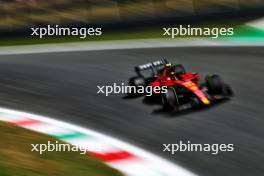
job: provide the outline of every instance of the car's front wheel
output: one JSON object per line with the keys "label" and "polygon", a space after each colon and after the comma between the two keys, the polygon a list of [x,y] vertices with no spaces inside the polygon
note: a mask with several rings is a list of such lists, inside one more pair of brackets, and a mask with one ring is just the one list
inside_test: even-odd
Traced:
{"label": "car's front wheel", "polygon": [[216,75],[206,76],[206,85],[208,89],[209,92],[213,94],[223,94],[224,89],[225,85],[220,76],[215,74]]}
{"label": "car's front wheel", "polygon": [[175,89],[176,88],[170,87],[168,88],[166,93],[162,94],[162,100],[163,108],[166,110],[174,110],[174,109],[179,107],[179,101],[177,93]]}
{"label": "car's front wheel", "polygon": [[191,97],[190,100],[190,104],[192,109],[196,109],[200,107],[201,105],[201,104],[198,98],[196,97]]}

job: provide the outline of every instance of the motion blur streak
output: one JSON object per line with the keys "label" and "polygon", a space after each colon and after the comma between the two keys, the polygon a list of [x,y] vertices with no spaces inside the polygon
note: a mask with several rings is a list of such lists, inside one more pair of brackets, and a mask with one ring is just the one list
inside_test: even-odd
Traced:
{"label": "motion blur streak", "polygon": [[[59,140],[66,142],[67,144],[59,144],[57,140],[55,146],[53,142],[49,141],[45,144],[31,144],[32,148],[31,149],[32,152],[39,152],[40,156],[43,152],[64,151],[69,151],[69,149],[76,151],[76,147],[80,147],[81,153],[79,154],[87,154],[96,158],[117,169],[127,176],[138,176],[143,174],[149,176],[172,176],[176,175],[187,176],[195,176],[194,174],[180,167],[165,160],[139,148],[123,142],[111,137],[92,130],[83,128],[79,126],[74,125],[56,120],[46,117],[23,112],[4,108],[0,108],[0,121],[4,121],[34,131],[50,135],[51,136],[57,136]],[[99,144],[105,148],[101,152],[96,152],[88,148],[89,146],[95,144]],[[67,135],[68,132],[82,134],[82,136],[76,144],[76,136],[73,136],[65,138],[63,136]],[[46,125],[58,131],[56,132],[50,130],[50,128],[43,129]],[[22,122],[35,121],[37,123],[24,123]],[[63,130],[65,134],[56,133]],[[73,145],[71,149],[70,143]],[[37,126],[33,124],[38,124]]]}
{"label": "motion blur streak", "polygon": [[[232,175],[247,176],[251,175],[260,176],[264,173],[263,163],[264,159],[264,129],[263,106],[264,102],[263,95],[264,85],[263,68],[264,62],[263,58],[264,52],[263,47],[199,47],[195,48],[167,48],[96,51],[57,53],[12,55],[0,55],[0,105],[11,108],[60,118],[61,120],[78,124],[94,129],[137,145],[145,149],[168,158],[172,161],[193,171],[199,175],[212,176]],[[122,99],[122,95],[117,95],[106,98],[105,96],[96,94],[96,85],[112,82],[125,82],[133,73],[133,66],[155,60],[158,58],[167,58],[175,62],[185,65],[188,70],[200,72],[203,76],[207,73],[217,73],[223,76],[223,79],[233,87],[236,96],[231,100],[207,110],[179,115],[170,115],[152,111],[160,106],[150,106],[143,103],[141,99]],[[179,152],[174,157],[162,151],[162,144],[175,143],[180,140],[189,140],[195,143],[234,143],[235,151],[231,153],[222,153],[218,155],[212,155],[200,152]]]}
{"label": "motion blur streak", "polygon": [[65,24],[74,23],[85,24],[108,22],[133,20],[138,19],[150,19],[156,18],[159,16],[186,16],[195,15],[203,13],[208,14],[218,12],[231,12],[236,10],[249,9],[255,7],[263,7],[264,3],[261,1],[252,1],[249,3],[245,0],[220,0],[216,1],[186,0],[177,1],[173,0],[136,0],[138,1],[132,0],[123,1],[117,0],[105,0],[101,1],[89,0],[79,0],[75,1],[69,0],[7,0],[5,1],[0,1],[0,9],[1,13],[0,18],[0,28],[14,28],[28,26],[35,24],[44,24],[48,22]]}

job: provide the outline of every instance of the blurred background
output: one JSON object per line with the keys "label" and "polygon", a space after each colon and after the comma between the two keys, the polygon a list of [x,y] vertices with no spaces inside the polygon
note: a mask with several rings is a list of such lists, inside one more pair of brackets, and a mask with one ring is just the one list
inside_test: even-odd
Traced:
{"label": "blurred background", "polygon": [[68,26],[72,25],[77,26],[99,25],[108,29],[127,28],[132,26],[136,27],[140,27],[156,25],[164,25],[174,23],[196,23],[202,21],[240,18],[245,19],[263,14],[264,0],[219,0],[215,1],[211,0],[0,0],[0,31],[1,37],[8,35],[19,35],[24,34],[28,30],[29,26],[40,26],[48,24],[58,24]]}
{"label": "blurred background", "polygon": [[[264,157],[263,98],[264,82],[262,74],[263,70],[263,47],[252,47],[250,42],[250,47],[237,47],[157,48],[125,50],[71,52],[0,55],[0,104],[3,106],[58,118],[62,120],[99,130],[169,159],[178,164],[205,176],[237,175],[242,176],[262,176],[264,172],[263,167]],[[45,27],[49,24],[71,27],[102,27],[104,35],[100,36],[100,40],[147,38],[161,38],[163,33],[162,27],[187,24],[210,27],[217,25],[224,27],[228,25],[237,27],[236,34],[245,38],[250,36],[259,41],[264,42],[264,30],[245,25],[242,31],[241,26],[247,22],[264,16],[264,0],[259,0],[0,0],[0,46],[43,43],[52,41],[30,36],[31,32],[30,27]],[[214,73],[219,73],[234,89],[236,95],[234,100],[213,109],[187,114],[183,116],[167,116],[163,114],[155,114],[152,106],[144,105],[141,99],[130,100],[126,101],[120,97],[116,96],[107,98],[95,95],[95,85],[101,85],[107,81],[113,82],[126,80],[133,75],[133,66],[149,62],[151,58],[173,58],[172,62],[184,64],[191,71],[199,71],[202,75]],[[0,144],[0,175],[38,175],[42,172],[46,175],[82,175],[87,172],[91,176],[91,169],[95,166],[94,176],[102,175],[101,163],[90,158],[88,162],[89,167],[83,162],[84,158],[72,158],[76,156],[53,154],[45,158],[34,155],[25,148],[33,139],[47,141],[48,136],[41,137],[26,131],[30,135],[22,135],[22,129],[18,129],[7,124],[0,124],[1,134],[0,139],[7,142]],[[194,153],[178,153],[177,157],[173,158],[161,151],[161,144],[173,142],[177,139],[185,139],[197,143],[233,143],[239,148],[236,152],[215,156],[200,152]],[[116,176],[117,171],[111,170],[112,175]],[[95,36],[86,40],[97,40]],[[62,37],[58,37],[61,42],[65,42]],[[57,163],[53,163],[54,158],[58,158]],[[27,170],[33,173],[25,174]],[[3,46],[2,51],[8,50]],[[30,136],[24,140],[23,136]],[[11,48],[10,53],[16,50]],[[17,156],[22,156],[18,161]],[[237,41],[242,42],[239,37]],[[78,169],[71,169],[73,166]]]}

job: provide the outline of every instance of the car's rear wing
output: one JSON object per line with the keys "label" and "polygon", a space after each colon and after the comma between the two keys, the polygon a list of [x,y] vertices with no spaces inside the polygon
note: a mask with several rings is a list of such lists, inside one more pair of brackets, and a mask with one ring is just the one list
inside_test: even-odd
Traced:
{"label": "car's rear wing", "polygon": [[169,63],[166,59],[162,59],[160,60],[159,60],[152,62],[141,65],[136,66],[135,69],[136,73],[142,76],[142,71],[149,70],[151,70],[154,76],[160,69],[160,68],[164,66],[168,63]]}

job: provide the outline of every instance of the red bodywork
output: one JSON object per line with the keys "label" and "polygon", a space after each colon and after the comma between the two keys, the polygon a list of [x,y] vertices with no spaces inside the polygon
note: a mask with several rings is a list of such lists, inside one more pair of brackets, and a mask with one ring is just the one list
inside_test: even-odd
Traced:
{"label": "red bodywork", "polygon": [[207,105],[211,103],[210,102],[206,94],[201,90],[200,90],[198,81],[199,79],[199,75],[198,73],[194,73],[188,72],[177,76],[175,75],[170,75],[170,76],[163,74],[158,74],[157,77],[149,84],[153,87],[163,87],[161,86],[174,87],[180,86],[184,87],[189,90],[194,94],[197,96],[197,97],[202,103]]}

